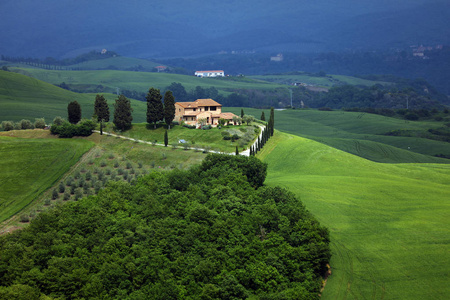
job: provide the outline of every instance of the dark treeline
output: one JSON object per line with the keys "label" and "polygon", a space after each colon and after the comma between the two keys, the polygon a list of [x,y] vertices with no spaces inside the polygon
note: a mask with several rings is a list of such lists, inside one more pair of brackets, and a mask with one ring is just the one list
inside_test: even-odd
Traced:
{"label": "dark treeline", "polygon": [[53,298],[76,299],[100,298],[105,299],[244,299],[248,298],[269,299],[318,299],[323,278],[330,256],[328,232],[291,193],[281,188],[263,186],[267,165],[252,157],[211,154],[198,166],[186,171],[154,172],[139,178],[131,183],[111,182],[96,195],[59,206],[52,210],[42,213],[26,228],[0,238],[0,298],[25,297],[36,299],[45,295]]}

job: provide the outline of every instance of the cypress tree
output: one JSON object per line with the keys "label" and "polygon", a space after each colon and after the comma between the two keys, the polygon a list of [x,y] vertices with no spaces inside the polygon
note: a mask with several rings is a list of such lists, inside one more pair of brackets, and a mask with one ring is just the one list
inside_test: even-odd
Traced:
{"label": "cypress tree", "polygon": [[175,116],[175,99],[171,91],[166,91],[165,95],[164,96],[164,119],[169,129],[172,122]]}
{"label": "cypress tree", "polygon": [[245,117],[244,116],[244,111],[245,110],[241,109],[241,118]]}
{"label": "cypress tree", "polygon": [[272,107],[270,112],[269,125],[269,136],[273,136],[274,130],[274,108]]}
{"label": "cypress tree", "polygon": [[81,119],[81,108],[80,104],[76,101],[73,101],[69,103],[67,108],[68,112],[68,119],[70,123],[74,124],[78,123]]}
{"label": "cypress tree", "polygon": [[235,154],[236,156],[240,154],[239,153],[238,147],[236,144],[236,150]]}
{"label": "cypress tree", "polygon": [[162,97],[159,89],[156,89],[152,87],[147,94],[146,98],[147,102],[147,123],[151,124],[152,122],[154,125],[155,130],[156,128],[156,123],[163,120],[164,116],[164,109],[162,101]]}
{"label": "cypress tree", "polygon": [[261,116],[260,120],[261,119],[263,121],[265,121],[265,115],[264,111],[262,111]]}
{"label": "cypress tree", "polygon": [[103,122],[109,122],[110,116],[109,108],[106,100],[103,95],[98,95],[97,93],[94,106],[94,116],[96,116],[98,122],[100,122],[100,133],[102,136],[103,132]]}
{"label": "cypress tree", "polygon": [[102,121],[109,122],[110,116],[109,108],[107,102],[107,101],[103,95],[101,95],[97,94],[96,97],[94,107],[94,114],[99,122]]}
{"label": "cypress tree", "polygon": [[168,133],[166,129],[164,137],[164,144],[166,148],[168,144]]}
{"label": "cypress tree", "polygon": [[133,109],[131,108],[131,104],[129,99],[127,99],[124,95],[120,95],[115,101],[114,108],[114,120],[113,122],[115,126],[118,130],[126,130],[131,128],[132,126],[132,122],[133,118],[131,112],[132,114]]}

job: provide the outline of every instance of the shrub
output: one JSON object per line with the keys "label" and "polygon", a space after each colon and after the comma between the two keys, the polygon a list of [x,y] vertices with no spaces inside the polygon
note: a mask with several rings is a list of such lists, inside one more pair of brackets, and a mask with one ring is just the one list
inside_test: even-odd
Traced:
{"label": "shrub", "polygon": [[100,166],[101,167],[106,167],[107,165],[106,161],[101,161]]}
{"label": "shrub", "polygon": [[10,131],[14,129],[14,122],[10,121],[2,121],[2,129],[5,131]]}
{"label": "shrub", "polygon": [[53,125],[62,126],[65,121],[64,119],[58,116],[54,118],[53,121]]}
{"label": "shrub", "polygon": [[64,200],[66,201],[70,199],[70,192],[66,191],[64,194],[63,199]]}
{"label": "shrub", "polygon": [[126,165],[126,169],[131,169],[132,167],[132,166],[131,162],[127,162]]}
{"label": "shrub", "polygon": [[34,128],[35,126],[35,128],[44,129],[46,125],[45,120],[44,118],[35,118]]}
{"label": "shrub", "polygon": [[224,140],[230,140],[231,138],[231,134],[227,131],[222,131],[221,134]]}
{"label": "shrub", "polygon": [[34,129],[34,125],[32,124],[30,120],[27,120],[23,119],[19,122],[20,125],[20,129],[26,130],[27,129]]}
{"label": "shrub", "polygon": [[65,184],[61,181],[59,185],[59,193],[64,193],[65,191]]}
{"label": "shrub", "polygon": [[75,198],[74,198],[76,201],[82,198],[83,194],[82,195],[82,191],[79,187],[77,190],[76,188],[75,194]]}
{"label": "shrub", "polygon": [[20,218],[20,222],[25,223],[29,222],[30,220],[29,216],[27,215],[21,215]]}
{"label": "shrub", "polygon": [[51,204],[51,200],[47,198],[47,199],[44,200],[44,204],[45,206],[49,206]]}
{"label": "shrub", "polygon": [[91,172],[87,172],[85,176],[85,178],[87,181],[91,180],[92,176]]}
{"label": "shrub", "polygon": [[52,194],[52,200],[53,200],[57,199],[59,195],[57,190],[55,189],[53,189]]}
{"label": "shrub", "polygon": [[73,180],[74,180],[72,176],[69,176],[66,180],[66,184],[67,186],[71,186],[73,184]]}

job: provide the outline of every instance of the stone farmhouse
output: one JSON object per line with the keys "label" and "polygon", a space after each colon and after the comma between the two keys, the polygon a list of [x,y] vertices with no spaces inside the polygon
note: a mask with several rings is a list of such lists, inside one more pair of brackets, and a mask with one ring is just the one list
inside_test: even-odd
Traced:
{"label": "stone farmhouse", "polygon": [[234,124],[233,119],[235,117],[239,117],[234,114],[227,112],[222,112],[222,105],[212,99],[198,99],[193,102],[175,102],[175,117],[174,121],[180,122],[184,122],[185,124],[198,126],[202,124],[215,126],[219,124],[219,119],[225,119],[230,123]]}

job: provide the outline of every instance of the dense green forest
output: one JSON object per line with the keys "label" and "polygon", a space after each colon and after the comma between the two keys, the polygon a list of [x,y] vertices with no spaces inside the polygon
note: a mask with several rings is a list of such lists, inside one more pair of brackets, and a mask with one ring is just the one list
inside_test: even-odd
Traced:
{"label": "dense green forest", "polygon": [[154,172],[139,178],[130,184],[116,182],[110,184],[97,195],[62,205],[40,215],[25,229],[0,238],[0,298],[5,299],[20,295],[36,299],[41,295],[57,298],[148,299],[241,299],[249,297],[256,299],[318,299],[324,273],[330,257],[328,230],[320,225],[293,194],[281,188],[263,186],[267,166],[254,157],[231,156],[211,154],[198,166],[186,171]]}

